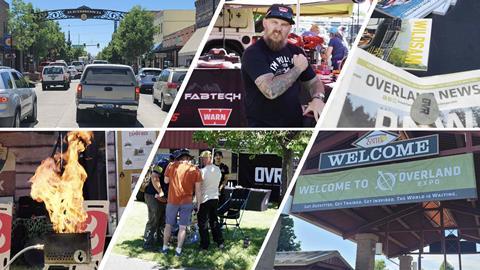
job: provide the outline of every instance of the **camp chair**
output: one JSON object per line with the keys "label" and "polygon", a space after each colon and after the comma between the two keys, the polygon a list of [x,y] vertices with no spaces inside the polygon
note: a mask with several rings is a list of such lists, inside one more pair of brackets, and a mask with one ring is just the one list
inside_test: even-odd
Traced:
{"label": "camp chair", "polygon": [[[244,234],[242,229],[241,229],[240,225],[247,202],[250,195],[250,190],[243,188],[235,188],[226,200],[218,209],[218,214],[219,218],[223,221],[222,223],[228,231],[228,225],[235,225],[233,236],[234,240],[237,232],[239,230],[243,238],[245,238],[245,234]],[[228,220],[234,220],[234,223],[227,223]]]}

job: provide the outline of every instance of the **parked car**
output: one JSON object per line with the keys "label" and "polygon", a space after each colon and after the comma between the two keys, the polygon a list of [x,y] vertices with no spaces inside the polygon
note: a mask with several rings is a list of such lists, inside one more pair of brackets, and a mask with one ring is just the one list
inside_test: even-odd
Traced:
{"label": "parked car", "polygon": [[154,86],[153,90],[152,95],[153,102],[157,104],[160,103],[161,109],[164,111],[168,111],[174,100],[188,69],[186,68],[167,68],[162,71],[158,78],[153,78]]}
{"label": "parked car", "polygon": [[143,68],[139,70],[137,77],[137,81],[139,85],[141,93],[143,93],[147,92],[152,93],[154,83],[153,78],[158,77],[162,71],[161,69],[157,68]]}
{"label": "parked car", "polygon": [[86,66],[77,89],[76,101],[77,107],[77,122],[82,122],[86,120],[85,115],[85,111],[92,111],[107,116],[111,114],[122,114],[127,116],[132,123],[136,123],[137,111],[139,103],[140,89],[137,85],[136,79],[133,70],[130,66],[109,64],[94,64]]}
{"label": "parked car", "polygon": [[68,72],[70,76],[70,80],[74,79],[78,79],[76,78],[80,76],[78,75],[80,75],[75,66],[71,65],[72,66],[68,66],[67,72]]}
{"label": "parked car", "polygon": [[94,64],[108,64],[108,61],[106,60],[95,60],[91,63]]}
{"label": "parked car", "polygon": [[68,72],[66,67],[60,66],[47,66],[43,68],[41,80],[42,80],[42,90],[46,90],[53,86],[59,86],[59,85],[63,86],[64,90],[68,90],[70,87],[70,75]]}
{"label": "parked car", "polygon": [[19,127],[21,122],[22,121],[35,122],[37,119],[37,98],[35,92],[35,85],[27,81],[21,73],[14,69],[8,68],[0,68],[0,127]]}
{"label": "parked car", "polygon": [[84,66],[84,62],[78,61],[72,61],[71,64],[71,66],[75,66],[76,70],[80,73],[82,73],[85,65]]}
{"label": "parked car", "polygon": [[38,72],[42,73],[40,72],[42,72],[44,67],[49,65],[51,62],[49,61],[43,61],[45,62],[41,62],[38,67]]}

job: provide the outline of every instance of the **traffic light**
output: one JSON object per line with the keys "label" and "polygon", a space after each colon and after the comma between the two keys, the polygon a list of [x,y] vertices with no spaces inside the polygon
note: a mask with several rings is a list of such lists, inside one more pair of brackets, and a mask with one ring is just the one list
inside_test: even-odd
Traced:
{"label": "traffic light", "polygon": [[86,43],[83,43],[83,46],[86,47]]}
{"label": "traffic light", "polygon": [[97,48],[101,47],[100,46],[99,42],[98,44],[97,42]]}

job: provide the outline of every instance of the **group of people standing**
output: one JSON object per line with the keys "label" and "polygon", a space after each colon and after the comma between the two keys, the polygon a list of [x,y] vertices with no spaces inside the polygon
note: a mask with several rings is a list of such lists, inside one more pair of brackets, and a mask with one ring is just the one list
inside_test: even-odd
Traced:
{"label": "group of people standing", "polygon": [[217,210],[219,206],[220,193],[228,180],[227,176],[229,172],[228,166],[222,163],[223,154],[219,151],[215,152],[213,161],[211,151],[204,151],[200,154],[201,168],[192,162],[193,158],[188,149],[176,150],[170,157],[170,160],[160,160],[153,168],[149,183],[145,190],[145,199],[148,209],[148,221],[145,228],[144,239],[144,249],[155,250],[155,243],[164,243],[160,251],[166,255],[169,251],[169,243],[174,226],[178,223],[177,245],[175,251],[175,256],[181,256],[183,246],[186,236],[186,229],[191,223],[191,217],[194,210],[196,210],[199,230],[201,249],[207,250],[210,245],[209,229],[218,248],[224,249],[224,241],[221,230],[221,225],[218,219]]}
{"label": "group of people standing", "polygon": [[[319,51],[322,55],[322,61],[331,61],[331,65],[335,71],[341,69],[340,63],[347,57],[348,53],[348,43],[346,39],[346,28],[343,26],[339,27],[330,27],[328,33],[329,31],[329,42],[327,48],[324,52]],[[320,27],[316,24],[312,24],[310,30],[304,32],[301,36],[320,36]]]}

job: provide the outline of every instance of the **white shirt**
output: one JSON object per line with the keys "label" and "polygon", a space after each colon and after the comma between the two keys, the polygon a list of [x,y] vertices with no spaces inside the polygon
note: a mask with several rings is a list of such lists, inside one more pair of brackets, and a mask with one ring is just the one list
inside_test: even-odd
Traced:
{"label": "white shirt", "polygon": [[211,164],[201,169],[201,172],[203,180],[201,183],[202,202],[200,203],[205,203],[206,201],[219,198],[219,192],[218,187],[221,180],[221,172],[219,167],[215,165]]}

